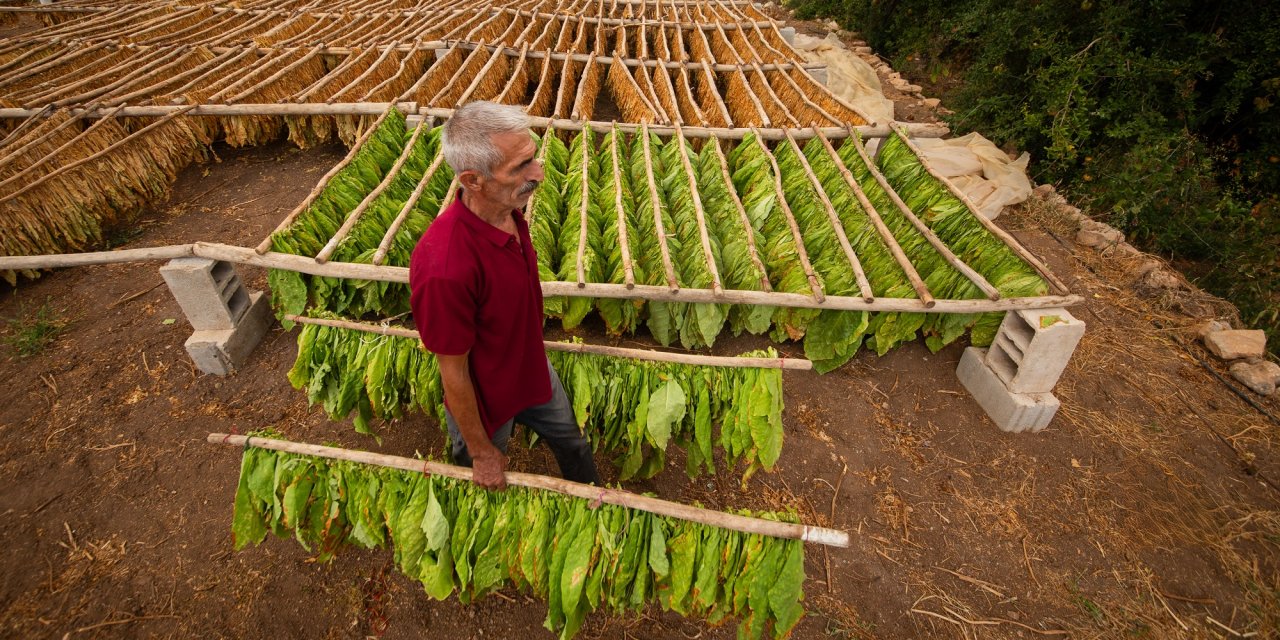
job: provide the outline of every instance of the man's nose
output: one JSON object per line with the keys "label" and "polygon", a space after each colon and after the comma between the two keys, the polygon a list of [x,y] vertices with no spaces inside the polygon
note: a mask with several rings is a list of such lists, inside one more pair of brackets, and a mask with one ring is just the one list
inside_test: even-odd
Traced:
{"label": "man's nose", "polygon": [[530,164],[531,169],[531,173],[528,177],[528,179],[540,182],[544,181],[545,175],[542,162],[539,160]]}

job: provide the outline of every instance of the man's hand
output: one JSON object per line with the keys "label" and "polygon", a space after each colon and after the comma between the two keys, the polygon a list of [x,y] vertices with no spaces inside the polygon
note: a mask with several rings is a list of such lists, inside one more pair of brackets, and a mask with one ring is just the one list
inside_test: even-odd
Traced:
{"label": "man's hand", "polygon": [[489,490],[503,490],[506,486],[504,472],[506,467],[507,457],[495,448],[490,447],[494,450],[479,457],[474,457],[472,461],[473,477],[473,482]]}

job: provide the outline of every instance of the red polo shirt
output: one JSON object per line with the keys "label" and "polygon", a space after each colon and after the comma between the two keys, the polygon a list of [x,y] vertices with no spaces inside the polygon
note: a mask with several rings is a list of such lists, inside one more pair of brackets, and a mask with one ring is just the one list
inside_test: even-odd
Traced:
{"label": "red polo shirt", "polygon": [[467,353],[481,420],[490,437],[507,421],[526,408],[549,402],[552,394],[542,334],[543,302],[536,260],[526,221],[522,215],[513,215],[520,241],[479,218],[457,198],[429,227],[416,246],[410,261],[411,309],[424,346],[435,354],[456,355]]}

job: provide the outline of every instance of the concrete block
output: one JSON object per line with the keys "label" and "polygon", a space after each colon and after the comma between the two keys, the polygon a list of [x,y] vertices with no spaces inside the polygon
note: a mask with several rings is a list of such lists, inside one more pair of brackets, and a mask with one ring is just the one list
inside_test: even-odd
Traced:
{"label": "concrete block", "polygon": [[828,84],[829,75],[827,67],[822,67],[820,68],[813,68],[808,70],[809,74],[818,82],[824,86]]}
{"label": "concrete block", "polygon": [[788,45],[794,45],[794,40],[796,32],[795,27],[783,27],[779,28],[779,32]]}
{"label": "concrete block", "polygon": [[1048,426],[1061,404],[1052,393],[1018,393],[1010,391],[992,369],[987,365],[988,355],[984,349],[969,347],[964,351],[957,373],[959,380],[998,427],[1005,432],[1037,432]]}
{"label": "concrete block", "polygon": [[204,373],[223,376],[233,373],[246,362],[251,352],[264,336],[272,321],[272,314],[269,301],[265,293],[258,292],[248,296],[247,309],[235,328],[224,330],[197,330],[189,337],[184,346],[198,368]]}
{"label": "concrete block", "polygon": [[[248,301],[233,264],[202,258],[176,258],[160,268],[161,274],[192,326],[196,331],[227,330],[235,327],[240,317],[248,307]],[[237,290],[243,295],[236,299]]]}
{"label": "concrete block", "polygon": [[1264,356],[1266,337],[1263,330],[1227,330],[1208,333],[1204,336],[1205,345],[1210,351],[1223,360],[1233,360],[1245,358],[1258,358]]}
{"label": "concrete block", "polygon": [[1039,309],[1008,312],[987,355],[987,364],[1012,393],[1046,393],[1051,392],[1085,331],[1085,323],[1075,318],[1064,309]]}

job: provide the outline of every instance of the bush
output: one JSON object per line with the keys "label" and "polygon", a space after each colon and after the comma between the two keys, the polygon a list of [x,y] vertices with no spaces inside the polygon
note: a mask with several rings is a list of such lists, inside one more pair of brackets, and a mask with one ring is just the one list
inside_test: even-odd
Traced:
{"label": "bush", "polygon": [[1280,33],[1280,7],[1272,3],[1209,3],[1184,0],[1122,3],[1050,0],[958,0],[950,3],[919,0],[800,0],[794,4],[799,17],[828,16],[863,34],[871,46],[894,61],[894,66],[923,77],[954,72],[959,83],[943,97],[956,112],[948,121],[958,131],[978,130],[998,143],[1031,151],[1036,180],[1054,183],[1148,249],[1178,260],[1202,287],[1234,301],[1247,321],[1268,331],[1273,351],[1280,348],[1280,210]]}

